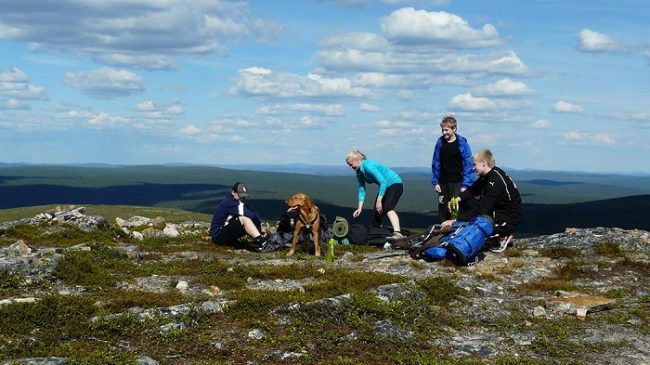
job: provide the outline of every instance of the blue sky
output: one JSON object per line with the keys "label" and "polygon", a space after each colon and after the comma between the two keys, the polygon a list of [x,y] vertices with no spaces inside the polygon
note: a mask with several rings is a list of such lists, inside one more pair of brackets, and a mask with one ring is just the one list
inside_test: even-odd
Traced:
{"label": "blue sky", "polygon": [[0,0],[0,162],[149,164],[170,163],[211,164],[306,164],[343,165],[346,153],[355,148],[391,166],[429,167],[435,139],[440,135],[439,122],[444,113],[454,113],[459,121],[459,133],[468,138],[473,150],[491,148],[500,166],[522,169],[648,173],[650,146],[650,3],[639,0],[598,1],[422,0],[219,1],[215,0]]}

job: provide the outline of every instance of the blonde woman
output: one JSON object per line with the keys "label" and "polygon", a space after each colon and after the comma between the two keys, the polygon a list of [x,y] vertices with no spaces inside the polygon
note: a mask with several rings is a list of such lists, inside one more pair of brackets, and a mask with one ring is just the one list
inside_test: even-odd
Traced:
{"label": "blonde woman", "polygon": [[355,170],[358,183],[358,207],[353,213],[354,218],[359,217],[362,211],[363,205],[366,195],[365,183],[373,183],[379,185],[378,194],[375,201],[374,218],[374,223],[379,226],[381,224],[383,216],[386,215],[392,226],[393,234],[387,238],[395,239],[403,237],[400,226],[399,218],[395,210],[395,208],[403,192],[403,184],[399,175],[383,164],[379,162],[366,159],[366,155],[357,150],[352,150],[346,157],[346,162],[348,166]]}

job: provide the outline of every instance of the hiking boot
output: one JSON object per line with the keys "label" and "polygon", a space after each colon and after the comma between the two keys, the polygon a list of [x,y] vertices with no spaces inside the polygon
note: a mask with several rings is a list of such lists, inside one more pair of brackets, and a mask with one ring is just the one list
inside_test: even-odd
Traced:
{"label": "hiking boot", "polygon": [[262,245],[257,248],[257,251],[262,253],[266,253],[270,252],[275,251],[277,247],[276,247],[272,244],[268,242],[264,242]]}
{"label": "hiking boot", "polygon": [[497,253],[505,251],[509,244],[511,244],[514,238],[515,237],[511,234],[506,237],[498,237],[498,246],[489,249],[492,253],[493,252]]}
{"label": "hiking boot", "polygon": [[391,236],[387,236],[386,238],[390,240],[397,240],[405,237],[402,233],[398,231],[394,231]]}

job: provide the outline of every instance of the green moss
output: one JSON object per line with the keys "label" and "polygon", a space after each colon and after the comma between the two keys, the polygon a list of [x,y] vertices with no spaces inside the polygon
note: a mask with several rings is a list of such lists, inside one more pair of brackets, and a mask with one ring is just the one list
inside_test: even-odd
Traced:
{"label": "green moss", "polygon": [[594,245],[594,251],[596,254],[608,257],[623,257],[624,253],[620,246],[620,244],[615,242],[605,242]]}
{"label": "green moss", "polygon": [[456,281],[454,278],[446,276],[440,276],[438,277],[430,278],[419,280],[417,281],[417,285],[425,292],[430,300],[436,305],[444,307],[448,307],[453,302],[467,295],[465,290],[456,286]]}
{"label": "green moss", "polygon": [[549,248],[543,248],[539,250],[541,255],[547,257],[554,259],[559,259],[566,258],[573,259],[582,256],[582,252],[576,248],[564,247],[551,247]]}
{"label": "green moss", "polygon": [[54,226],[42,225],[22,225],[8,228],[3,235],[15,240],[21,239],[25,241],[29,244],[38,247],[46,246],[65,247],[70,247],[85,242],[103,243],[104,244],[113,242],[118,233],[111,229],[99,229],[88,232],[82,230],[75,226],[69,225],[58,225]]}

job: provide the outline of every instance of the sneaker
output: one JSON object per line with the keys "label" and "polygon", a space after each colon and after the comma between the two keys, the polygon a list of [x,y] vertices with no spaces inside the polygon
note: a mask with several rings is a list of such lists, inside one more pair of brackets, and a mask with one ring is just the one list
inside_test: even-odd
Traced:
{"label": "sneaker", "polygon": [[395,240],[402,238],[406,238],[405,237],[402,233],[398,231],[394,231],[391,236],[387,236],[386,238],[388,239]]}
{"label": "sneaker", "polygon": [[276,248],[274,245],[267,242],[264,242],[262,245],[257,248],[257,251],[262,253],[266,253],[271,252],[276,250]]}
{"label": "sneaker", "polygon": [[492,253],[493,252],[497,253],[505,251],[509,244],[511,244],[514,238],[513,234],[510,235],[506,237],[498,237],[498,246],[489,249]]}

